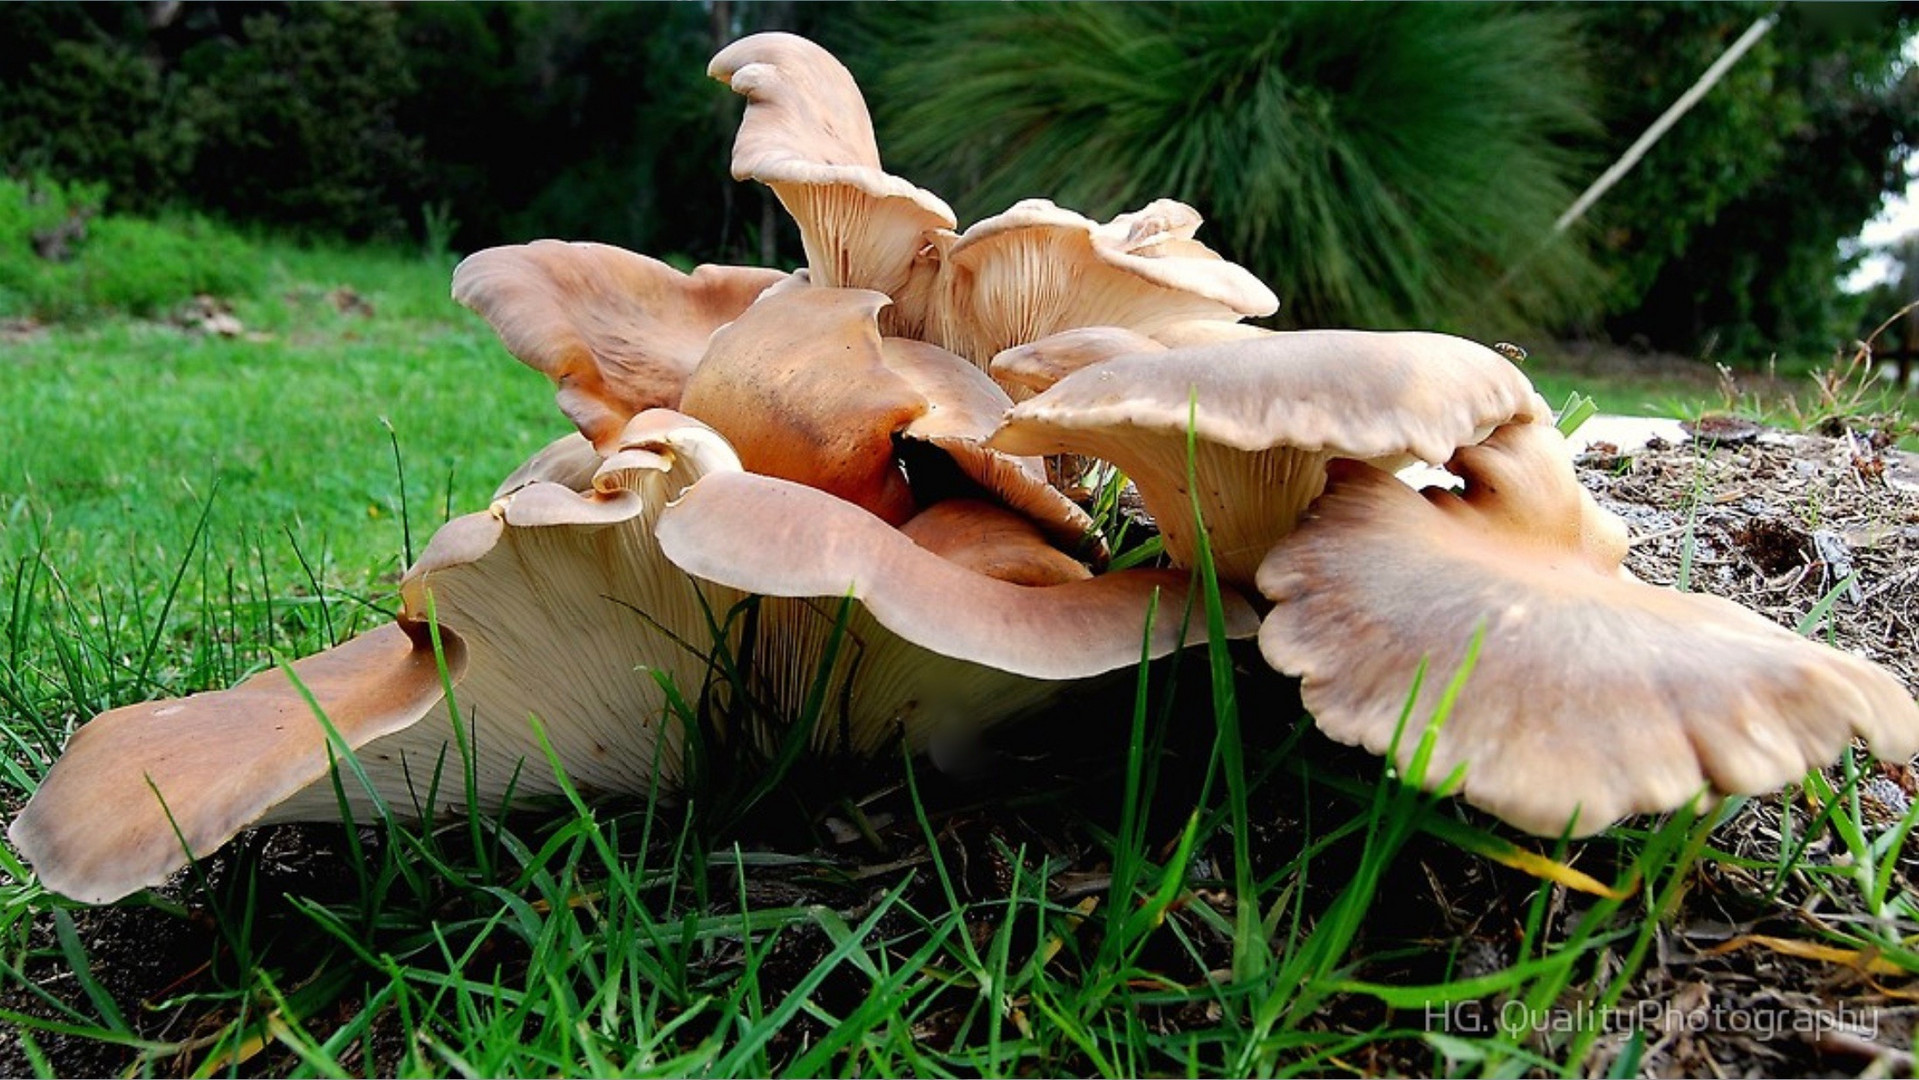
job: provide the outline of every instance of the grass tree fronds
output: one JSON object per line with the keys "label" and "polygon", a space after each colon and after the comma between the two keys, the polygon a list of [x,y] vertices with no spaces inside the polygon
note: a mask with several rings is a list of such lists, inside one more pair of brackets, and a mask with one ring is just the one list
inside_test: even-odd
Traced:
{"label": "grass tree fronds", "polygon": [[1574,11],[1500,7],[1207,4],[1042,5],[1016,4],[889,4],[864,12],[868,35],[848,60],[864,76],[890,169],[950,195],[964,222],[998,212],[1020,198],[1045,197],[1102,219],[1165,195],[1192,204],[1211,221],[1201,238],[1263,278],[1282,298],[1281,322],[1296,326],[1435,327],[1487,331],[1548,321],[1578,311],[1597,279],[1589,257],[1552,227],[1588,169],[1565,151],[1568,134],[1593,130],[1583,88],[1585,60]]}

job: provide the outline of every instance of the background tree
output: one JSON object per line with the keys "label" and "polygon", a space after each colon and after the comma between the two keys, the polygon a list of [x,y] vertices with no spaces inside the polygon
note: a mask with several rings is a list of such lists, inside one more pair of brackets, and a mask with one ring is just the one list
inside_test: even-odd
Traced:
{"label": "background tree", "polygon": [[[1674,349],[1703,349],[1760,360],[1776,346],[1823,351],[1850,334],[1857,307],[1833,285],[1848,267],[1841,246],[1876,212],[1884,192],[1904,188],[1903,168],[1919,118],[1919,74],[1900,52],[1916,29],[1911,5],[1870,3],[1778,6],[1778,23],[1591,214],[1595,247],[1609,274],[1605,326],[1614,336]],[[1768,4],[1666,3],[1654,5],[1592,5],[1584,10],[1609,138],[1600,144],[1605,156],[1616,156],[1761,14],[1776,9]]]}
{"label": "background tree", "polygon": [[263,4],[145,5],[127,3],[0,5],[0,39],[9,42],[9,58],[0,64],[0,159],[14,172],[44,171],[60,179],[106,182],[116,209],[146,212],[177,204],[215,210],[230,218],[363,237],[404,233],[403,207],[416,199],[424,181],[418,138],[398,128],[395,110],[414,88],[392,8],[369,4]]}

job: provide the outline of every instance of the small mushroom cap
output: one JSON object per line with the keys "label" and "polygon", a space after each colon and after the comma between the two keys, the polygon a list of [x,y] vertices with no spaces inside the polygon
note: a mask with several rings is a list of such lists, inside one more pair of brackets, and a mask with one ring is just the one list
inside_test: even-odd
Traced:
{"label": "small mushroom cap", "polygon": [[745,267],[701,266],[689,276],[660,261],[607,245],[546,240],[479,251],[462,261],[453,276],[453,298],[491,323],[510,353],[555,381],[560,409],[596,445],[616,435],[630,417],[648,408],[678,406],[682,385],[717,327],[737,317],[762,291],[787,276],[777,271]]}
{"label": "small mushroom cap", "polygon": [[715,335],[707,353],[687,383],[681,407],[729,440],[746,469],[814,486],[866,508],[897,525],[916,510],[907,478],[893,455],[893,435],[929,409],[925,397],[885,364],[876,315],[888,302],[885,296],[868,290],[811,288],[769,295]]}
{"label": "small mushroom cap", "polygon": [[1189,206],[1163,199],[1103,225],[1045,200],[1032,199],[970,227],[962,235],[935,234],[940,259],[934,311],[925,336],[984,368],[1003,350],[1076,327],[1111,326],[1146,334],[1183,322],[1204,319],[1232,322],[1246,316],[1270,314],[1279,304],[1270,290],[1249,272],[1191,239],[1201,220]]}
{"label": "small mushroom cap", "polygon": [[509,474],[496,488],[493,497],[497,499],[535,481],[553,482],[580,492],[591,489],[594,476],[605,460],[588,439],[576,431],[556,439],[543,447]]}
{"label": "small mushroom cap", "polygon": [[[1042,459],[1009,455],[985,445],[1013,404],[1006,392],[987,375],[952,352],[927,343],[898,338],[884,340],[884,364],[923,394],[928,409],[899,432],[902,454],[910,454],[915,442],[937,449],[967,483],[1038,524],[1056,545],[1102,562],[1107,553],[1092,518],[1081,507],[1049,484]],[[965,492],[927,490],[939,486],[939,478],[926,476],[935,470],[926,455],[915,455],[918,468],[909,463],[909,475],[922,503]]]}
{"label": "small mushroom cap", "polygon": [[1062,378],[1085,367],[1124,355],[1164,352],[1169,347],[1152,338],[1120,327],[1098,326],[1071,329],[1004,350],[994,356],[988,368],[992,377],[1022,399],[1049,389]]}
{"label": "small mushroom cap", "polygon": [[[9,829],[9,837],[49,889],[83,903],[106,903],[161,882],[195,858],[207,856],[288,797],[323,780],[330,765],[329,738],[300,687],[310,693],[346,745],[354,748],[416,724],[442,701],[442,674],[425,625],[397,622],[290,665],[257,674],[232,689],[121,707],[102,714],[76,731],[59,760]],[[449,675],[457,682],[467,665],[464,646],[456,635],[442,633],[442,651]]]}
{"label": "small mushroom cap", "polygon": [[1176,564],[1192,566],[1198,543],[1187,479],[1189,423],[1194,431],[1198,499],[1222,580],[1249,585],[1260,560],[1323,487],[1326,462],[1347,457],[1396,467],[1411,458],[1439,462],[1508,421],[1531,419],[1541,406],[1529,382],[1506,357],[1469,341],[1440,334],[1339,331],[1269,333],[1243,340],[1118,356],[1068,373],[1046,391],[1017,405],[989,445],[1016,455],[1074,453],[1107,460],[1134,481]]}
{"label": "small mushroom cap", "polygon": [[[733,150],[732,176],[768,184],[798,223],[813,281],[820,286],[873,289],[899,300],[922,292],[933,267],[919,256],[927,233],[955,226],[952,210],[934,195],[883,172],[867,108],[852,75],[828,52],[806,39],[787,33],[760,33],[738,40],[716,54],[707,71],[748,100]],[[889,326],[889,332],[912,333],[918,326]],[[890,318],[901,321],[907,313],[894,311]]]}
{"label": "small mushroom cap", "polygon": [[[749,473],[711,476],[687,490],[659,521],[658,539],[668,558],[700,578],[770,597],[855,597],[877,621],[898,636],[934,653],[1034,679],[1063,680],[1084,678],[1138,662],[1153,594],[1160,596],[1150,641],[1151,656],[1163,656],[1182,644],[1178,615],[1189,584],[1184,572],[1130,570],[1038,589],[988,578],[931,553],[869,513],[812,488]],[[1225,594],[1228,633],[1244,637],[1255,631],[1257,619],[1242,598]]]}
{"label": "small mushroom cap", "polygon": [[1092,577],[1090,569],[1053,546],[1039,528],[1028,518],[991,503],[971,499],[954,498],[940,501],[916,515],[900,528],[902,533],[924,548],[956,564],[989,577],[1019,585],[1043,586]]}
{"label": "small mushroom cap", "polygon": [[1431,788],[1463,766],[1462,797],[1523,829],[1542,834],[1588,835],[1627,815],[1671,810],[1720,793],[1760,793],[1788,784],[1836,757],[1855,733],[1881,755],[1901,760],[1919,750],[1919,706],[1883,668],[1797,635],[1727,600],[1642,584],[1621,570],[1623,528],[1589,500],[1575,478],[1561,436],[1547,424],[1515,424],[1458,453],[1448,467],[1465,480],[1464,491],[1414,491],[1386,472],[1353,462],[1335,463],[1330,484],[1298,531],[1277,545],[1259,571],[1259,588],[1275,605],[1260,632],[1261,651],[1275,668],[1303,678],[1302,698],[1321,729],[1339,741],[1387,753],[1423,660],[1429,664],[1397,746],[1397,764],[1404,770],[1476,632],[1484,632],[1478,659],[1437,735],[1425,782]]}

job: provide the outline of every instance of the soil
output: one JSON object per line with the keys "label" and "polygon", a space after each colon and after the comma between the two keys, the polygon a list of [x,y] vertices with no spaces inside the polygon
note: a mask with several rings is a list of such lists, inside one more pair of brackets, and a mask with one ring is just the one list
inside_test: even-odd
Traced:
{"label": "soil", "polygon": [[[1712,426],[1704,437],[1625,450],[1597,444],[1579,459],[1582,482],[1633,529],[1629,568],[1643,580],[1727,596],[1791,627],[1813,618],[1819,638],[1882,664],[1919,695],[1919,459],[1893,448],[1898,432],[1858,421],[1804,434]],[[1919,983],[1865,955],[1815,949],[1819,929],[1863,917],[1834,907],[1804,873],[1788,874],[1769,900],[1766,869],[1797,836],[1811,866],[1846,857],[1829,830],[1808,832],[1814,810],[1800,797],[1753,799],[1712,838],[1730,857],[1701,862],[1617,1008],[1636,1023],[1607,1033],[1577,1071],[1603,1075],[1632,1054],[1642,1075],[1857,1075],[1864,1071],[1911,1073]],[[1085,822],[1109,821],[1122,740],[1109,718],[1129,715],[1130,687],[1117,687],[1072,713],[1018,733],[992,780],[922,777],[937,844],[962,900],[1001,897],[1016,875],[1029,882],[1045,862],[1059,904],[1103,896],[1106,878]],[[1415,983],[1510,966],[1538,883],[1422,836],[1394,862],[1361,942],[1429,943],[1417,956],[1366,962],[1358,978]],[[200,890],[183,885],[173,894],[193,912],[187,918],[143,906],[73,911],[71,924],[99,985],[143,1035],[162,1042],[189,1039],[232,1005],[183,996],[209,988],[209,961],[226,955]],[[761,845],[810,852],[842,871],[828,884],[814,866],[754,871],[754,905],[825,903],[856,920],[906,868],[919,868],[925,908],[939,910],[927,844],[900,785],[879,782],[860,800],[861,821],[830,811],[809,840],[760,832]],[[260,895],[337,890],[342,846],[337,828],[266,829],[211,863],[217,880],[236,864],[260,867],[271,879]],[[0,1076],[30,1075],[37,1055],[61,1075],[114,1075],[135,1060],[130,1048],[36,1031],[30,1051],[15,1025],[0,1026]],[[41,914],[23,973],[40,991],[7,980],[0,1008],[55,1019],[59,1000],[90,1013],[87,988],[62,959],[52,915]],[[1297,855],[1301,821],[1351,814],[1351,807],[1282,781],[1257,788],[1255,860],[1272,869]],[[1165,756],[1155,837],[1175,832],[1200,783],[1208,724],[1173,732]],[[1191,948],[1141,957],[1169,979],[1196,984],[1231,963],[1231,942],[1197,918],[1182,923]],[[1870,822],[1890,828],[1919,794],[1919,769],[1877,764],[1857,790]],[[1438,1067],[1433,1045],[1413,1037],[1376,1041],[1342,1065],[1369,1073],[1424,1074]],[[819,932],[787,933],[759,977],[767,987],[804,978],[831,945]],[[1327,1003],[1319,1018],[1334,1029],[1420,1028],[1421,1018],[1391,1015],[1367,998]],[[1240,695],[1249,715],[1286,715],[1289,682],[1246,661]],[[1373,778],[1377,762],[1309,735],[1297,745],[1321,768]],[[1336,849],[1314,856],[1315,885],[1298,902],[1324,904],[1354,853]],[[1618,847],[1603,838],[1575,846],[1566,860],[1604,879]],[[927,1009],[915,1030],[936,1046],[968,1006]],[[1557,891],[1547,912],[1548,933],[1571,926],[1586,898]],[[298,1063],[271,1048],[243,1068],[258,1073],[284,1072]],[[1145,1019],[1161,1031],[1209,1021],[1171,1011]],[[860,988],[830,981],[818,990],[830,1009]],[[1175,670],[1183,684],[1203,688],[1207,674],[1190,659]],[[1919,861],[1900,860],[1893,889],[1909,893]],[[268,909],[284,937],[297,933],[302,915]],[[148,1063],[158,1073],[195,1067],[189,1054]],[[1195,869],[1215,874],[1228,852],[1204,851]],[[1535,1041],[1549,1057],[1563,1037],[1547,1027]],[[1275,743],[1289,733],[1249,729],[1249,737]],[[805,1016],[781,1040],[807,1037]],[[1457,1010],[1448,1021],[1462,1026],[1475,1014]],[[1031,798],[1033,792],[1063,790],[1071,797]]]}
{"label": "soil", "polygon": [[[1789,433],[1706,419],[1685,444],[1652,444],[1626,455],[1596,446],[1581,459],[1581,478],[1602,505],[1630,521],[1634,540],[1626,565],[1644,580],[1725,596],[1793,628],[1812,622],[1812,636],[1878,663],[1919,696],[1919,456],[1894,448],[1900,427],[1871,421],[1828,422],[1812,433]],[[1645,1075],[1856,1075],[1867,1068],[1910,1074],[1919,996],[1911,981],[1838,949],[1820,960],[1792,954],[1821,928],[1864,916],[1823,909],[1820,894],[1796,874],[1776,907],[1753,908],[1760,873],[1742,874],[1729,860],[1706,863],[1684,907],[1661,934],[1655,956],[1620,1007],[1653,1019],[1640,1068]],[[1714,836],[1722,850],[1766,864],[1779,861],[1784,837],[1806,837],[1813,807],[1778,796],[1753,802]],[[1919,789],[1919,775],[1902,763],[1872,765],[1857,790],[1867,819],[1883,830],[1902,819]],[[1831,836],[1814,834],[1803,857],[1816,865],[1846,858]],[[1901,858],[1893,889],[1910,891],[1919,859]],[[1624,1032],[1601,1041],[1601,1052],[1616,1054],[1627,1045]]]}

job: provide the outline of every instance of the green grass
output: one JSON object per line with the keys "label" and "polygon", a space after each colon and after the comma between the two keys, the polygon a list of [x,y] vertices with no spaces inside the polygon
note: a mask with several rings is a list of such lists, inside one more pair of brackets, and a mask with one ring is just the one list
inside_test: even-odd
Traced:
{"label": "green grass", "polygon": [[[1190,621],[1198,648],[1020,730],[1001,776],[954,781],[903,760],[848,771],[805,813],[755,806],[760,787],[709,781],[678,806],[570,798],[557,814],[259,831],[190,873],[182,887],[91,912],[44,893],[3,847],[0,851],[0,1058],[23,1072],[158,1075],[1274,1075],[1383,1072],[1505,1075],[1630,1070],[1646,1043],[1604,1044],[1596,1026],[1548,1034],[1472,1021],[1519,1007],[1538,1017],[1632,1001],[1702,888],[1773,933],[1890,967],[1889,980],[1919,972],[1903,856],[1914,814],[1889,831],[1864,820],[1856,766],[1811,791],[1818,815],[1769,862],[1732,849],[1713,828],[1731,814],[1633,823],[1576,846],[1513,839],[1309,732],[1285,682],[1217,633],[1217,590],[1206,581],[1204,608],[1155,614]],[[444,299],[448,267],[405,257],[262,246],[259,279],[234,314],[265,340],[208,338],[165,325],[110,316],[5,345],[0,399],[28,404],[1,415],[0,730],[11,740],[0,787],[17,806],[72,725],[113,704],[219,686],[383,619],[404,555],[448,515],[482,506],[498,477],[564,428],[544,379],[509,360],[482,325]],[[1575,866],[1608,891],[1590,896],[1509,867],[1519,864],[1565,882]],[[342,314],[326,296],[345,285],[372,304],[372,316]],[[1406,715],[1401,738],[1422,740],[1440,716]],[[1490,966],[1469,955],[1487,941],[1504,951]],[[1809,904],[1833,916],[1791,924]],[[1836,837],[1845,858],[1814,856]]]}
{"label": "green grass", "polygon": [[[349,258],[288,248],[270,256],[267,297],[238,304],[234,312],[251,333],[238,339],[211,336],[163,323],[114,319],[9,343],[0,374],[0,396],[25,406],[0,413],[0,507],[4,507],[8,559],[42,545],[69,567],[102,566],[116,573],[127,558],[149,561],[159,553],[147,544],[178,534],[210,504],[212,537],[265,536],[271,553],[297,542],[312,561],[338,566],[358,581],[399,569],[403,555],[400,478],[392,446],[396,439],[406,468],[416,532],[421,537],[447,513],[482,505],[498,479],[538,446],[565,431],[542,377],[503,358],[490,332],[445,299],[445,270],[391,259]],[[340,314],[325,295],[344,284],[373,305],[373,317]]]}
{"label": "green grass", "polygon": [[1871,365],[1859,354],[1841,354],[1830,357],[1784,356],[1749,357],[1724,365],[1670,356],[1641,356],[1624,349],[1604,350],[1590,356],[1547,345],[1536,349],[1524,363],[1524,370],[1548,401],[1561,402],[1574,390],[1592,397],[1604,413],[1689,419],[1711,413],[1734,413],[1785,428],[1810,429],[1829,419],[1876,418],[1903,433],[1907,450],[1919,447],[1919,398],[1881,379],[1867,377]]}

